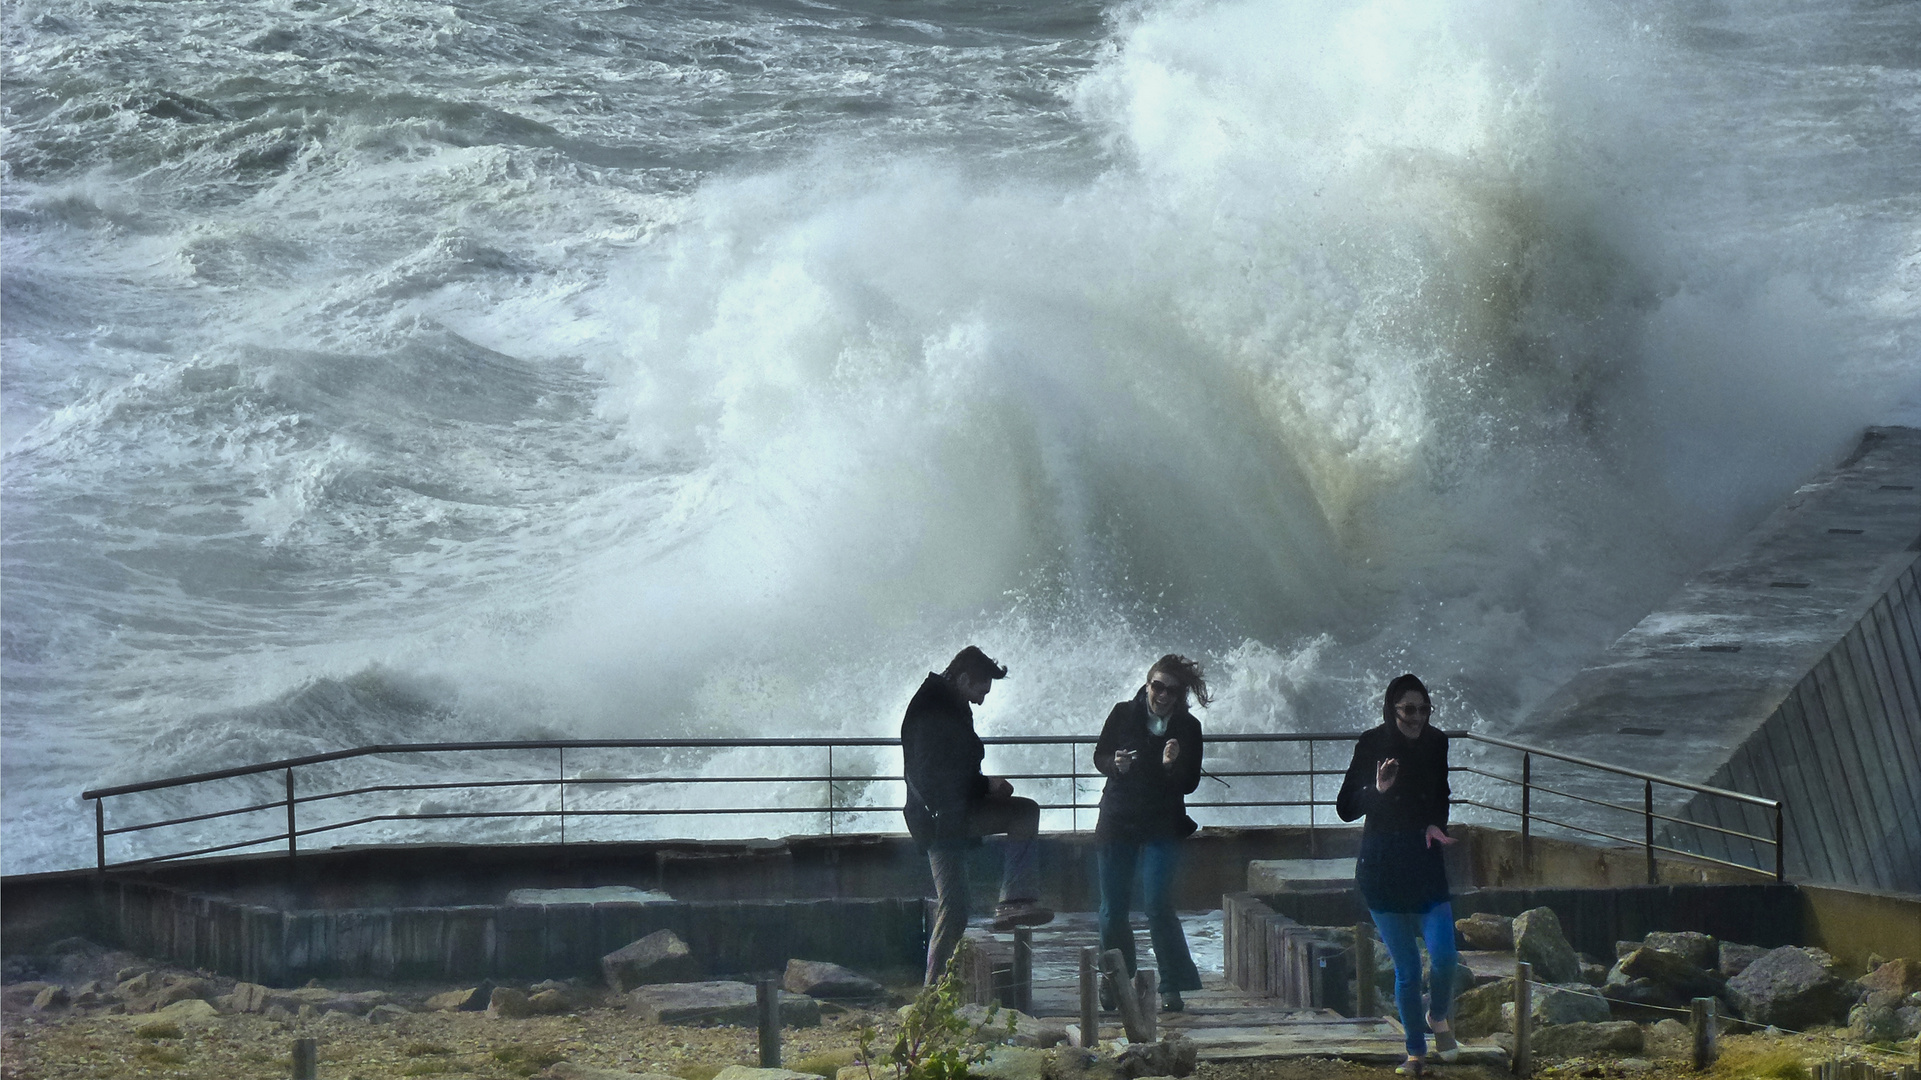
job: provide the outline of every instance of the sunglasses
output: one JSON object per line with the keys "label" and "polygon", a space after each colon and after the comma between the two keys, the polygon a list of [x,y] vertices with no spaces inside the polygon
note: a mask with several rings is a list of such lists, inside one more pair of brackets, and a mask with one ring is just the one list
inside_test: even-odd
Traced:
{"label": "sunglasses", "polygon": [[1147,685],[1151,693],[1158,695],[1173,695],[1183,691],[1184,687],[1177,685],[1171,685],[1158,680],[1150,680]]}
{"label": "sunglasses", "polygon": [[1432,714],[1432,704],[1422,704],[1418,705],[1400,704],[1395,707],[1397,714],[1404,716],[1409,716],[1425,714]]}

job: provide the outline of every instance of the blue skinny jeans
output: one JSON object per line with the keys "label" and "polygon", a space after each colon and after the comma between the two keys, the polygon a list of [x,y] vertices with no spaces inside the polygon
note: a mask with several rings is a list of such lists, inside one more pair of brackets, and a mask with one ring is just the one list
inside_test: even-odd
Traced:
{"label": "blue skinny jeans", "polygon": [[1180,839],[1167,839],[1144,843],[1108,842],[1098,845],[1097,858],[1100,887],[1100,949],[1120,949],[1129,974],[1136,972],[1135,940],[1129,921],[1137,867],[1144,884],[1143,908],[1147,916],[1152,946],[1158,966],[1159,987],[1163,991],[1199,990],[1202,984],[1174,906],[1173,882],[1180,862]]}
{"label": "blue skinny jeans", "polygon": [[[1428,1015],[1441,1021],[1450,1018],[1457,963],[1454,920],[1450,902],[1442,901],[1423,913],[1370,912],[1394,965],[1396,1006],[1406,1034],[1407,1055],[1414,1058],[1425,1058]],[[1433,1008],[1423,1009],[1421,960],[1417,945],[1417,936],[1425,940],[1429,959],[1429,979]]]}

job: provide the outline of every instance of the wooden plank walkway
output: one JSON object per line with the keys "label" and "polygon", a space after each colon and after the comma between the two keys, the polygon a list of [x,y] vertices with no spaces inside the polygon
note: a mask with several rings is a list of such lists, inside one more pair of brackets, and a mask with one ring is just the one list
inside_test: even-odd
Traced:
{"label": "wooden plank walkway", "polygon": [[[1330,1010],[1284,1008],[1276,999],[1248,994],[1226,982],[1221,973],[1221,912],[1182,912],[1183,923],[1203,981],[1203,989],[1184,993],[1185,1010],[1159,1014],[1162,1032],[1182,1032],[1196,1043],[1200,1061],[1326,1057],[1369,1062],[1398,1063],[1405,1055],[1403,1035],[1398,1022],[1388,1017],[1348,1018]],[[1062,1024],[1079,1024],[1079,950],[1098,943],[1097,914],[1085,912],[1059,913],[1051,924],[1033,929],[1033,1015]],[[1011,956],[1012,934],[992,934],[982,919],[969,929],[971,939],[991,939],[990,954]],[[1152,965],[1152,954],[1144,921],[1136,917],[1135,933],[1143,967]],[[1104,1042],[1123,1035],[1117,1013],[1102,1013],[1100,1037]],[[1506,1065],[1506,1055],[1493,1047],[1473,1048],[1476,1061],[1500,1052],[1499,1064]]]}

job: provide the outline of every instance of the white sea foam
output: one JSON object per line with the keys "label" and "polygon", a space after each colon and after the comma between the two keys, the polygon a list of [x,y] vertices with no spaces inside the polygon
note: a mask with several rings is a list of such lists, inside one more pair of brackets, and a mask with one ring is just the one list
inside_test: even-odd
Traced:
{"label": "white sea foam", "polygon": [[[1788,6],[1692,16],[1639,5],[1190,2],[1098,7],[563,10],[544,4],[124,8],[38,0],[9,8],[5,370],[5,863],[8,873],[87,861],[85,786],[369,743],[474,737],[889,733],[921,673],[973,640],[1015,669],[981,713],[989,732],[1089,732],[1165,650],[1202,657],[1222,694],[1205,718],[1214,731],[1340,730],[1369,722],[1378,685],[1403,669],[1429,676],[1451,726],[1506,724],[1868,424],[1921,417],[1912,51],[1921,27],[1903,6],[1812,14]],[[490,758],[383,765],[419,779],[548,767]],[[794,765],[746,748],[677,766],[724,777]],[[460,838],[510,838],[547,825],[454,825]],[[603,818],[568,828],[613,837],[652,825]],[[488,804],[538,809],[555,793],[532,787]],[[480,803],[439,795],[403,808],[439,813]],[[665,802],[719,798],[713,786],[656,794]],[[899,794],[879,784],[848,797],[885,807]],[[156,814],[204,805],[193,795],[152,800]],[[313,784],[372,775],[341,764]],[[589,808],[634,795],[579,792]]]}

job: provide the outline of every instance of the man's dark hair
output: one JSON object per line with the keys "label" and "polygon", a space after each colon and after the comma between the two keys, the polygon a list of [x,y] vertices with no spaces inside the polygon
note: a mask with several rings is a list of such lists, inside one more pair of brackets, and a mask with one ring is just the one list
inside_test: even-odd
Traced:
{"label": "man's dark hair", "polygon": [[1396,720],[1395,704],[1409,690],[1418,691],[1430,706],[1433,698],[1421,680],[1412,674],[1403,674],[1390,682],[1385,693],[1383,708],[1384,722],[1392,723]]}
{"label": "man's dark hair", "polygon": [[970,644],[958,652],[942,674],[950,680],[964,675],[980,681],[989,681],[1004,678],[1008,669],[988,657],[979,647]]}

